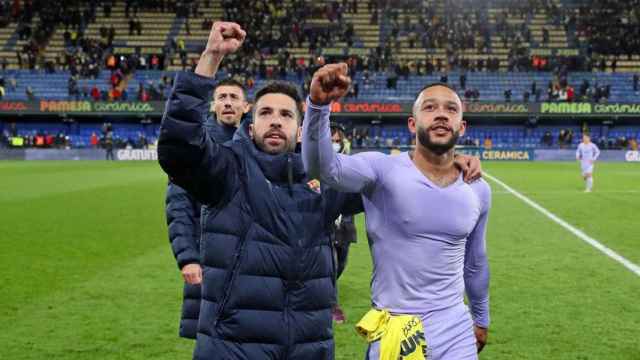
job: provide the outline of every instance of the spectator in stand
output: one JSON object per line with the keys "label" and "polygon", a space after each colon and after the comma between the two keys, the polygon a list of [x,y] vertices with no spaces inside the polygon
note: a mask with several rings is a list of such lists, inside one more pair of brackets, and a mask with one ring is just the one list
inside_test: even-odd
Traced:
{"label": "spectator in stand", "polygon": [[547,130],[544,134],[541,140],[542,145],[546,146],[547,147],[551,147],[553,144],[553,138],[551,132]]}
{"label": "spectator in stand", "polygon": [[45,137],[45,147],[49,148],[53,147],[55,138],[52,134],[46,134]]}
{"label": "spectator in stand", "polygon": [[[547,0],[524,2],[507,1],[512,9],[500,13],[494,29],[489,27],[486,13],[465,5],[466,1],[448,1],[442,15],[416,2],[408,11],[404,0],[393,10],[389,1],[369,2],[372,15],[377,19],[378,11],[388,14],[392,36],[382,41],[379,47],[362,56],[348,58],[352,70],[376,72],[392,67],[395,73],[389,77],[388,88],[397,89],[396,79],[401,75],[419,74],[441,71],[457,70],[460,75],[460,88],[466,93],[468,71],[495,71],[501,68],[500,59],[488,55],[472,62],[464,49],[477,49],[477,54],[491,54],[491,38],[495,37],[506,42],[509,57],[502,63],[515,71],[554,70],[560,75],[568,70],[584,70],[588,63],[598,65],[606,58],[637,54],[640,47],[639,0],[611,0],[588,7],[577,7],[578,16],[553,11]],[[357,48],[358,35],[344,13],[355,11],[352,3],[331,2],[319,12],[308,2],[296,0],[284,8],[278,6],[279,1],[248,0],[244,2],[221,1],[224,19],[241,21],[249,29],[270,29],[249,34],[239,55],[224,61],[219,69],[246,79],[269,73],[286,75],[297,74],[301,83],[317,68],[286,61],[273,68],[264,67],[262,72],[259,64],[271,61],[278,61],[279,49],[308,45],[314,59],[317,55],[311,50],[333,46],[337,41],[346,42],[352,41]],[[30,19],[39,14],[44,25],[32,25],[32,21],[21,20],[16,28],[18,35],[27,43],[17,53],[19,64],[22,68],[52,67],[41,60],[40,50],[55,28],[62,28],[69,54],[61,55],[57,67],[67,67],[72,75],[97,77],[102,66],[114,70],[119,66],[117,57],[107,52],[116,34],[113,25],[100,27],[98,39],[89,39],[80,31],[95,17],[96,7],[102,5],[106,17],[110,17],[112,2],[89,2],[88,8],[79,11],[60,0],[50,0],[42,9],[32,5]],[[549,20],[561,25],[576,27],[577,35],[585,37],[590,52],[604,55],[594,59],[590,54],[584,62],[561,56],[531,56],[521,51],[533,40],[529,27],[530,19],[541,11],[550,14]],[[550,88],[549,101],[607,101],[611,92],[610,87],[597,88],[591,93],[583,87],[572,96],[572,87],[562,84]],[[408,65],[393,60],[394,50],[404,37],[419,46],[444,49],[446,56],[422,58]],[[174,56],[167,45],[161,55],[137,54],[133,63],[123,64],[131,71],[137,69],[164,69],[167,61]],[[171,2],[127,0],[125,6],[135,13],[138,6],[151,11],[161,11]],[[198,16],[198,4],[193,1],[180,1],[175,4],[178,16],[187,19]],[[129,34],[142,33],[142,23],[133,15],[129,20]],[[191,65],[188,52],[183,42],[180,52],[181,65],[186,69]],[[321,15],[334,21],[326,27],[311,25],[311,20]],[[543,43],[551,43],[549,28],[546,24],[543,33]],[[638,73],[632,77],[634,91],[640,91]],[[205,17],[201,23],[203,30],[211,27],[211,18]],[[537,84],[529,95],[540,101]],[[624,18],[625,22],[606,22],[612,17]],[[364,89],[371,89],[370,81],[364,80]],[[512,19],[523,19],[520,25],[513,25]],[[406,14],[415,14],[418,21],[410,19]],[[6,69],[6,59],[1,59],[0,64]]]}
{"label": "spectator in stand", "polygon": [[472,89],[467,89],[464,93],[464,97],[465,101],[471,101],[472,99],[473,93]]}
{"label": "spectator in stand", "polygon": [[483,145],[484,149],[489,150],[492,148],[493,144],[492,140],[490,136],[486,137],[485,137]]}
{"label": "spectator in stand", "polygon": [[105,150],[105,156],[106,160],[115,160],[113,151],[114,147],[114,137],[113,130],[111,124],[105,124],[103,128],[103,138],[102,143]]}
{"label": "spectator in stand", "polygon": [[62,132],[58,132],[58,133],[54,138],[53,142],[53,146],[56,148],[61,149],[66,147],[66,137],[64,133]]}
{"label": "spectator in stand", "polygon": [[629,144],[627,138],[624,136],[622,136],[616,139],[616,148],[619,149],[625,149],[627,148]]}
{"label": "spectator in stand", "polygon": [[359,86],[357,80],[354,79],[348,92],[346,96],[346,98],[352,98],[357,99],[359,90]]}
{"label": "spectator in stand", "polygon": [[9,91],[16,91],[17,85],[17,81],[15,77],[11,76],[9,79]]}
{"label": "spectator in stand", "polygon": [[34,101],[36,100],[36,96],[31,86],[27,86],[25,90],[25,93],[29,101]]}
{"label": "spectator in stand", "polygon": [[91,89],[90,94],[91,98],[95,101],[100,101],[101,99],[101,92],[95,84]]}
{"label": "spectator in stand", "polygon": [[143,149],[147,149],[148,147],[148,141],[145,135],[141,132],[138,135],[138,139],[136,143],[136,148]]}
{"label": "spectator in stand", "polygon": [[139,83],[137,94],[137,100],[142,102],[146,102],[150,101],[150,96],[148,91],[147,91],[142,83]]}
{"label": "spectator in stand", "polygon": [[110,1],[105,1],[103,4],[103,9],[104,15],[106,18],[110,18],[111,14],[112,7]]}
{"label": "spectator in stand", "polygon": [[396,89],[397,87],[398,75],[394,67],[395,66],[389,66],[386,73],[387,75],[386,88],[389,89]]}
{"label": "spectator in stand", "polygon": [[75,77],[71,76],[68,81],[68,91],[69,97],[74,97],[72,98],[79,99],[80,97],[80,90],[79,90],[77,81]]}
{"label": "spectator in stand", "polygon": [[460,88],[464,90],[466,89],[466,85],[467,79],[466,73],[463,72],[460,76],[459,80],[460,84]]}
{"label": "spectator in stand", "polygon": [[130,36],[133,35],[136,28],[136,22],[132,17],[129,21],[128,25],[129,27],[129,34]]}
{"label": "spectator in stand", "polygon": [[505,102],[511,102],[512,92],[512,90],[510,89],[508,89],[504,91],[504,94]]}
{"label": "spectator in stand", "polygon": [[603,94],[603,98],[605,101],[605,102],[609,100],[610,95],[611,91],[611,85],[606,85],[604,88]]}
{"label": "spectator in stand", "polygon": [[34,146],[44,148],[46,145],[46,140],[45,135],[40,132],[39,132],[35,135],[34,142]]}
{"label": "spectator in stand", "polygon": [[109,101],[118,101],[122,100],[123,95],[123,91],[118,87],[114,87],[116,88],[112,88],[108,93],[109,99]]}
{"label": "spectator in stand", "polygon": [[112,54],[108,56],[106,62],[106,68],[110,70],[115,70],[117,67],[117,61],[116,57]]}
{"label": "spectator in stand", "polygon": [[116,87],[119,85],[123,78],[123,74],[122,73],[119,69],[111,73],[110,79],[110,83],[111,87]]}
{"label": "spectator in stand", "polygon": [[472,91],[472,101],[476,101],[475,102],[479,101],[480,93],[478,89],[476,88],[475,87]]}
{"label": "spectator in stand", "polygon": [[93,131],[90,137],[90,144],[92,148],[96,149],[99,143],[99,140],[97,134],[94,132]]}
{"label": "spectator in stand", "polygon": [[572,86],[567,86],[566,91],[567,97],[567,101],[569,102],[573,102],[575,94],[574,89]]}
{"label": "spectator in stand", "polygon": [[560,148],[566,148],[567,146],[571,145],[573,138],[573,131],[571,130],[561,129],[558,136],[558,144]]}
{"label": "spectator in stand", "polygon": [[573,140],[574,134],[572,129],[570,129],[566,132],[566,136],[565,143],[566,145],[571,146],[573,142]]}
{"label": "spectator in stand", "polygon": [[1,133],[0,134],[0,148],[4,148],[9,147],[10,142],[9,135],[7,130],[5,130]]}
{"label": "spectator in stand", "polygon": [[561,102],[566,102],[568,99],[567,91],[566,88],[561,88],[559,87],[557,91],[557,100]]}
{"label": "spectator in stand", "polygon": [[[622,1],[624,0],[608,0],[610,1],[595,2],[582,5],[578,8],[578,15],[576,18],[576,29],[577,34],[585,37],[591,52],[608,55],[625,55],[630,58],[632,54],[637,54],[640,47],[640,15],[637,10],[640,5],[640,1],[636,0]],[[626,19],[623,21],[611,21],[611,19]]]}

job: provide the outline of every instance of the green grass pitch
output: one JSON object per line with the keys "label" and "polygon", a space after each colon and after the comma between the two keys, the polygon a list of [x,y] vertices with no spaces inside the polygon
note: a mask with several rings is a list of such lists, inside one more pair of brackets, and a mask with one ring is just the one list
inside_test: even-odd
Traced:
{"label": "green grass pitch", "polygon": [[[193,343],[176,337],[181,301],[181,280],[168,244],[164,216],[164,192],[167,180],[156,163],[58,162],[0,162],[0,359],[190,359]],[[640,359],[640,277],[591,247],[494,183],[488,242],[491,271],[491,322],[489,343],[480,359]],[[584,194],[577,163],[485,163],[485,170],[634,263],[640,263],[640,165],[597,163],[593,193]],[[363,359],[365,344],[354,332],[353,325],[368,309],[371,262],[363,226],[364,217],[358,217],[359,241],[352,249],[347,270],[339,282],[339,299],[347,314],[347,323],[335,327],[337,360]]]}

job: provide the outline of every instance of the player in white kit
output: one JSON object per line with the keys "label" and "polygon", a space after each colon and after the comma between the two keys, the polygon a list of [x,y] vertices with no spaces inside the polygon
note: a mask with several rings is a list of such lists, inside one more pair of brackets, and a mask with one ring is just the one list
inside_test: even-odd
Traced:
{"label": "player in white kit", "polygon": [[581,173],[586,185],[585,192],[591,192],[593,185],[593,176],[594,164],[600,154],[600,150],[598,148],[595,144],[591,142],[590,136],[587,134],[583,134],[582,143],[580,143],[576,152],[576,158],[581,164]]}

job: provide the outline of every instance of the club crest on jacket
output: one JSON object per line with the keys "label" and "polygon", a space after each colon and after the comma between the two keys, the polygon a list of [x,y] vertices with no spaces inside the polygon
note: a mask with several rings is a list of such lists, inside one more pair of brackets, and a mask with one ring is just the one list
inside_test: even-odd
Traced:
{"label": "club crest on jacket", "polygon": [[313,191],[319,194],[321,193],[320,181],[316,179],[313,179],[308,182],[307,181],[307,186]]}

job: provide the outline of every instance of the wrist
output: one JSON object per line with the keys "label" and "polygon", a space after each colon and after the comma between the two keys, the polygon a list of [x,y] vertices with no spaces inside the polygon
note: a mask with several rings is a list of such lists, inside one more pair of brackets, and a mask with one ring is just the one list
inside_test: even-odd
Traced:
{"label": "wrist", "polygon": [[186,262],[188,263],[184,263],[180,268],[182,270],[188,266],[193,265],[201,266],[200,265],[198,262]]}
{"label": "wrist", "polygon": [[224,56],[218,53],[214,53],[205,50],[201,55],[195,70],[196,74],[209,78],[214,78],[217,71],[221,63]]}
{"label": "wrist", "polygon": [[200,60],[202,61],[206,61],[212,64],[217,65],[221,63],[225,55],[221,53],[216,51],[210,50],[206,50],[206,49],[201,53]]}
{"label": "wrist", "polygon": [[329,102],[323,102],[314,98],[312,95],[309,95],[308,100],[310,105],[313,107],[319,108],[327,106],[330,104],[330,100]]}

